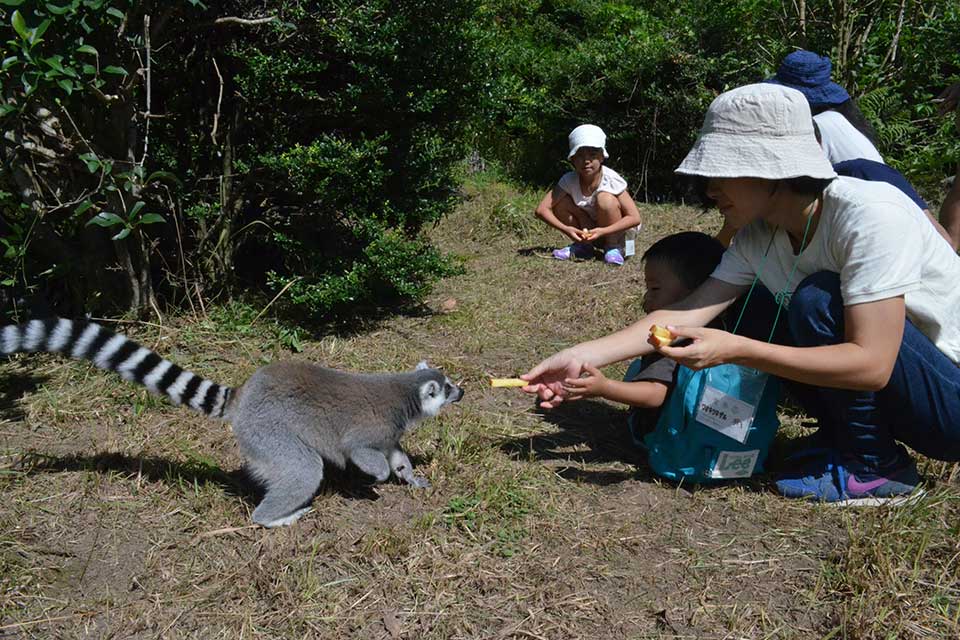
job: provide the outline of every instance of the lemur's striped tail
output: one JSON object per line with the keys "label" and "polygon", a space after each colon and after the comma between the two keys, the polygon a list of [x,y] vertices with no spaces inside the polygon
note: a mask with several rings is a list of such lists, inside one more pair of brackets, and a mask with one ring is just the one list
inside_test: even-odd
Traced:
{"label": "lemur's striped tail", "polygon": [[232,389],[215,383],[183,369],[126,337],[89,321],[51,318],[42,320],[34,320],[22,325],[7,325],[0,330],[0,353],[5,355],[20,352],[40,352],[61,353],[73,358],[90,360],[96,367],[118,373],[123,378],[146,386],[150,391],[167,396],[174,404],[185,405],[212,417],[223,417],[232,394]]}

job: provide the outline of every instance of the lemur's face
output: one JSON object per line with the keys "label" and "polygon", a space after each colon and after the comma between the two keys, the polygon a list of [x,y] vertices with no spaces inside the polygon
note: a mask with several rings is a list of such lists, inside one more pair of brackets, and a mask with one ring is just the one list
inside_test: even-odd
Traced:
{"label": "lemur's face", "polygon": [[431,417],[437,415],[444,406],[459,401],[464,395],[464,390],[454,383],[439,370],[431,368],[424,361],[418,365],[417,370],[426,372],[425,379],[420,383],[419,392],[422,412],[425,417]]}

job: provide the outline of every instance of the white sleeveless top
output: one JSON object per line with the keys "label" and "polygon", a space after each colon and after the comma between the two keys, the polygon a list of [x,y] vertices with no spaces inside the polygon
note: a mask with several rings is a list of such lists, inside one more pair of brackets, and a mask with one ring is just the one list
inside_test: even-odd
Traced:
{"label": "white sleeveless top", "polygon": [[581,190],[579,178],[575,171],[570,171],[561,177],[557,184],[560,189],[569,194],[575,205],[587,212],[591,219],[596,220],[596,194],[602,191],[618,195],[627,189],[627,182],[618,173],[606,166],[601,166],[601,182],[595,191],[589,195],[584,195]]}

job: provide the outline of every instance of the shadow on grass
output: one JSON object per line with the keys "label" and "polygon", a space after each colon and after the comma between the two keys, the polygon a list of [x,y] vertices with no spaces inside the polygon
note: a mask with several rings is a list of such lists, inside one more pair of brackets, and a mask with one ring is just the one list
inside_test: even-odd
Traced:
{"label": "shadow on grass", "polygon": [[326,336],[334,335],[340,338],[348,338],[376,332],[384,327],[391,320],[398,317],[421,319],[430,317],[438,313],[422,302],[406,300],[396,300],[381,304],[361,304],[342,310],[336,310],[321,320],[301,316],[284,318],[302,326],[316,339],[321,339]]}
{"label": "shadow on grass", "polygon": [[[499,448],[517,458],[529,458],[544,461],[571,462],[571,466],[558,466],[557,475],[572,481],[585,482],[605,486],[631,479],[650,480],[652,475],[646,460],[646,454],[634,444],[627,430],[625,411],[600,402],[586,400],[563,405],[555,410],[539,410],[545,420],[559,427],[561,431],[517,438],[502,442]],[[626,463],[637,467],[635,471],[584,468],[590,465],[601,465],[611,463]]]}
{"label": "shadow on grass", "polygon": [[[231,471],[225,471],[216,465],[200,461],[178,462],[156,457],[130,456],[118,453],[101,453],[90,455],[78,455],[56,456],[37,453],[29,453],[22,456],[17,466],[19,471],[25,474],[74,471],[118,472],[129,475],[139,475],[151,482],[161,482],[170,486],[185,487],[214,485],[219,487],[228,495],[240,498],[251,505],[257,505],[264,493],[262,486],[242,468]],[[372,488],[367,477],[354,467],[343,470],[325,464],[323,482],[318,488],[317,495],[331,492],[335,492],[348,499],[378,500],[379,496]]]}
{"label": "shadow on grass", "polygon": [[[534,246],[521,248],[517,250],[517,255],[523,257],[542,257],[553,258],[553,251],[564,246],[561,242],[554,246]],[[595,249],[593,257],[587,258],[574,258],[574,262],[586,262],[596,260],[602,260],[604,254],[600,251]]]}
{"label": "shadow on grass", "polygon": [[39,387],[49,380],[49,376],[30,373],[19,373],[15,375],[0,375],[0,419],[4,420],[17,421],[23,420],[25,415],[18,402],[20,398],[27,394],[35,392]]}
{"label": "shadow on grass", "polygon": [[[570,466],[555,465],[557,475],[567,480],[604,486],[632,480],[648,483],[658,482],[672,485],[685,495],[690,496],[699,491],[707,491],[738,483],[750,492],[768,492],[772,484],[771,474],[764,473],[746,480],[735,480],[696,484],[687,480],[676,482],[655,476],[649,464],[646,451],[635,444],[627,428],[627,411],[598,401],[585,400],[563,405],[553,410],[538,410],[545,420],[559,427],[561,431],[503,441],[499,448],[518,459],[534,459],[539,461],[570,462]],[[634,466],[634,471],[588,467],[611,463],[624,463]],[[651,413],[647,427],[653,429],[655,417]]]}
{"label": "shadow on grass", "polygon": [[526,247],[518,249],[516,253],[520,256],[527,257],[535,256],[534,257],[552,256],[553,251],[562,245],[557,246],[538,246]]}

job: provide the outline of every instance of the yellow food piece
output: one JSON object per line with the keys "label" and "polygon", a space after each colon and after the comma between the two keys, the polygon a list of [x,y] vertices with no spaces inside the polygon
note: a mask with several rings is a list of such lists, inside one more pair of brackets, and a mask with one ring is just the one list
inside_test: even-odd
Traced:
{"label": "yellow food piece", "polygon": [[658,347],[666,346],[670,345],[676,336],[666,328],[656,325],[651,325],[650,330],[651,335],[657,343]]}
{"label": "yellow food piece", "polygon": [[499,387],[521,387],[530,384],[529,382],[518,378],[492,378],[490,381],[492,387],[496,388]]}

